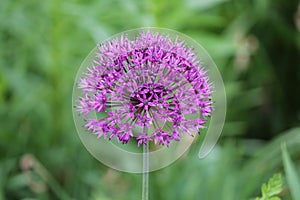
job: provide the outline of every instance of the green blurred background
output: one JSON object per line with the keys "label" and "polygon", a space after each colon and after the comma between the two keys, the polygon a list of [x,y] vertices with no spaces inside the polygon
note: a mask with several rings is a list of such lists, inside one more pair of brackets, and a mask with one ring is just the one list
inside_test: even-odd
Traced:
{"label": "green blurred background", "polygon": [[[300,199],[296,194],[300,189],[297,184],[300,172],[300,14],[299,1],[293,0],[101,0],[86,1],[81,0],[0,0],[0,199],[73,199],[114,200],[141,199],[141,175],[122,173],[108,168],[100,163],[87,152],[77,135],[73,121],[71,99],[73,83],[77,70],[85,57],[96,44],[114,34],[130,29],[145,26],[152,26],[170,28],[181,32],[195,39],[207,50],[216,63],[224,79],[227,95],[227,116],[225,126],[218,144],[207,158],[199,160],[197,156],[199,144],[194,144],[188,153],[172,165],[164,169],[150,174],[150,200],[241,200],[252,199],[261,195],[260,186],[277,172],[283,174],[283,191],[278,195],[283,199]],[[281,145],[285,143],[291,160],[283,165]]]}

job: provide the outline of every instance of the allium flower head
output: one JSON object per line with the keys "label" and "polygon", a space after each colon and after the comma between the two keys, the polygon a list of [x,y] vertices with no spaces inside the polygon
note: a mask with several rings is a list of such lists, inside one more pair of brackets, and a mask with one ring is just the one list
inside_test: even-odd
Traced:
{"label": "allium flower head", "polygon": [[[125,33],[119,37],[98,45],[98,49],[92,66],[82,75],[77,87],[83,92],[77,101],[76,110],[83,115],[86,121],[85,128],[89,130],[98,136],[110,139],[115,138],[124,144],[135,138],[139,146],[151,141],[158,145],[168,145],[173,141],[179,141],[182,134],[193,135],[203,128],[212,111],[212,88],[207,75],[207,70],[203,68],[201,61],[188,45],[177,38],[173,39],[169,36],[158,32],[148,30],[140,33],[136,38],[130,39]],[[89,112],[105,113],[106,117],[99,119],[89,117]],[[150,130],[145,133],[145,129]]]}

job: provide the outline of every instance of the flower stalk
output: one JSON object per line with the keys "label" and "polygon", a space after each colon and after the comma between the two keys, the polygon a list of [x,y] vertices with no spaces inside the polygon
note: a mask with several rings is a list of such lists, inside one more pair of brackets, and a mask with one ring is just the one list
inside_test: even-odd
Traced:
{"label": "flower stalk", "polygon": [[[143,145],[143,174],[142,191],[142,200],[148,200],[149,198],[149,145],[148,141],[145,142],[147,143]],[[145,127],[143,132],[144,132],[145,135],[147,135],[147,127]]]}

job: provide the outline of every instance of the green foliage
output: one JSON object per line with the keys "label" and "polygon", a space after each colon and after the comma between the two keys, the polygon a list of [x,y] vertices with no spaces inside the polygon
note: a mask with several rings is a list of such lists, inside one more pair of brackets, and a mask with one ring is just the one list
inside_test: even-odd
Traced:
{"label": "green foliage", "polygon": [[264,183],[261,188],[262,196],[263,197],[259,197],[255,199],[257,200],[280,200],[282,199],[276,196],[277,195],[282,191],[282,179],[281,174],[273,174],[275,175],[271,178],[269,180],[267,184],[265,183]]}
{"label": "green foliage", "polygon": [[292,196],[294,200],[299,200],[300,198],[300,179],[296,171],[296,167],[291,160],[290,156],[288,152],[285,144],[283,144],[282,147],[282,153],[284,169],[286,174],[287,180],[290,190]]}
{"label": "green foliage", "polygon": [[[77,0],[28,0],[24,1],[0,0],[0,7],[0,200],[5,199],[80,199],[111,200],[140,199],[141,193],[141,175],[121,173],[108,168],[97,161],[85,150],[76,132],[72,117],[71,95],[76,72],[84,58],[96,44],[112,35],[125,30],[142,26],[156,26],[175,29],[186,34],[202,44],[216,63],[222,75],[226,88],[228,107],[227,117],[221,140],[208,157],[200,161],[197,155],[203,135],[199,137],[187,154],[172,165],[162,170],[150,174],[150,199],[174,200],[178,199],[193,200],[197,199],[210,200],[245,200],[258,195],[262,183],[276,172],[281,171],[284,176],[282,200],[299,199],[299,163],[300,125],[299,121],[300,97],[298,93],[300,82],[300,69],[299,0],[269,0],[215,0],[211,1],[183,0],[110,0],[93,0],[89,1]],[[32,155],[40,167],[28,167],[28,162],[24,162],[24,155]],[[285,142],[290,154],[279,146]],[[264,193],[269,188],[266,183]]]}

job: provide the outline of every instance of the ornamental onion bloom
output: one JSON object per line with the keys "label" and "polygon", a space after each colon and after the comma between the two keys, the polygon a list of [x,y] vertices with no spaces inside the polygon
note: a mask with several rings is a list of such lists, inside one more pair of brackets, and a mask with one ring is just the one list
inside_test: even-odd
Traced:
{"label": "ornamental onion bloom", "polygon": [[[192,136],[196,133],[200,133],[212,112],[212,85],[209,81],[206,70],[197,56],[185,43],[177,38],[173,39],[167,35],[150,30],[140,33],[137,37],[131,40],[126,34],[99,45],[93,64],[81,77],[77,86],[82,92],[77,101],[75,108],[85,119],[85,128],[100,137],[111,139],[115,138],[123,144],[127,143],[132,139],[137,140],[137,146],[145,145],[152,141],[157,145],[164,145],[169,146],[172,141],[179,141],[183,133]],[[99,119],[90,117],[89,112],[104,113],[105,117]],[[145,129],[150,130],[145,133]]]}

